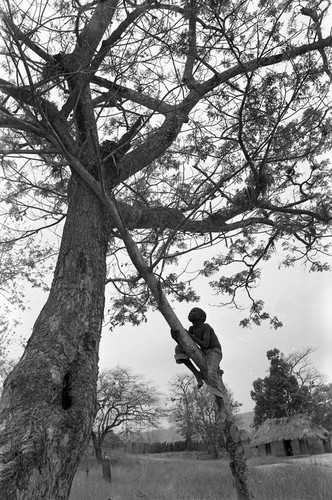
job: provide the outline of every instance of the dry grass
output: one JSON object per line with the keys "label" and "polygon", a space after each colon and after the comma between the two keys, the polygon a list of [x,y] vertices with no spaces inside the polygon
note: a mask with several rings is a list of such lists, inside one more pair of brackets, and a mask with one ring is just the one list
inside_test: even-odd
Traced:
{"label": "dry grass", "polygon": [[[89,464],[89,476],[85,471],[87,464],[83,462],[74,480],[70,500],[176,500],[236,500],[232,486],[232,480],[227,461],[194,460],[175,454],[162,459],[163,455],[138,457],[133,455],[120,455],[112,459],[112,483],[109,484],[102,480],[101,470],[94,462]],[[325,462],[316,457],[309,459],[253,459],[249,460],[252,485],[256,500],[326,500],[330,497],[332,489],[332,455],[325,455]]]}

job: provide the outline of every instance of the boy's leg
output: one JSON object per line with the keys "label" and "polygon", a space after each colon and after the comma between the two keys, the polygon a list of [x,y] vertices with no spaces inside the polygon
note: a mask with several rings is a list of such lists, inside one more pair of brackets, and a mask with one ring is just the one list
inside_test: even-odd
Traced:
{"label": "boy's leg", "polygon": [[217,349],[209,349],[204,352],[206,360],[208,372],[208,379],[211,380],[215,380],[218,376],[223,374],[223,372],[220,368],[219,365],[221,361],[222,357],[222,352]]}
{"label": "boy's leg", "polygon": [[203,383],[203,380],[201,372],[194,366],[190,360],[189,356],[186,354],[182,347],[178,344],[177,344],[175,348],[175,359],[176,363],[181,364],[183,363],[194,375],[197,381],[198,387],[198,388],[202,387]]}

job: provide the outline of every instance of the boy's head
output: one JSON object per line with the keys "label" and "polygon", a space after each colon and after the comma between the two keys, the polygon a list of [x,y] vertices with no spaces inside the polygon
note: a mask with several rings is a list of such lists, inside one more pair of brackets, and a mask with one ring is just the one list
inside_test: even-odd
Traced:
{"label": "boy's head", "polygon": [[199,321],[203,322],[203,324],[206,320],[206,313],[201,309],[197,307],[195,307],[190,311],[188,316],[188,320],[193,323]]}

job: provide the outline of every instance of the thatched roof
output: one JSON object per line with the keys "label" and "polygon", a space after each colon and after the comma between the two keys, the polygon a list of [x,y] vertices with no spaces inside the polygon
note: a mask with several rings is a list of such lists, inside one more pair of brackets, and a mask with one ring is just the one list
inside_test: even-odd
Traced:
{"label": "thatched roof", "polygon": [[312,423],[309,417],[301,415],[291,417],[275,418],[266,420],[258,429],[251,440],[250,445],[252,447],[277,441],[288,440],[311,438],[318,438],[324,440],[328,439],[329,435],[328,431],[321,426],[316,425]]}

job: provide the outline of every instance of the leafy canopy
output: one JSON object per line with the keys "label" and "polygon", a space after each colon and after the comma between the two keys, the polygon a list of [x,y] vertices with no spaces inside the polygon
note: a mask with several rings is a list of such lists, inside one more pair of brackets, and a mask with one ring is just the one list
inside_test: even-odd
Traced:
{"label": "leafy canopy", "polygon": [[[283,251],[285,266],[304,259],[315,272],[328,269],[323,257],[328,251],[331,210],[331,169],[327,154],[331,146],[331,73],[328,64],[332,42],[329,32],[329,2],[309,1],[303,7],[291,1],[187,0],[157,2],[150,0],[135,2],[130,0],[82,1],[51,0],[43,2],[9,0],[3,3],[0,92],[1,160],[0,222],[2,229],[1,245],[7,255],[8,295],[14,297],[17,278],[31,278],[32,268],[34,284],[39,284],[57,250],[68,205],[72,175],[82,165],[92,189],[115,198],[123,221],[132,232],[140,251],[158,278],[165,292],[181,302],[197,300],[191,281],[195,274],[184,277],[187,259],[178,260],[192,250],[219,246],[196,274],[212,277],[212,287],[223,296],[222,301],[236,302],[236,292],[244,287],[252,300],[251,316],[243,325],[268,319],[275,328],[281,324],[264,311],[263,303],[251,294],[260,277],[260,267],[278,248]],[[140,275],[128,261],[121,238],[110,218],[108,276],[112,297],[112,324],[141,321],[153,300]],[[85,166],[82,152],[88,140],[91,144],[90,153],[96,160]]]}

